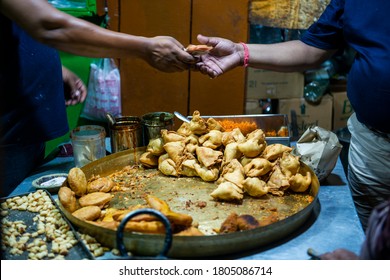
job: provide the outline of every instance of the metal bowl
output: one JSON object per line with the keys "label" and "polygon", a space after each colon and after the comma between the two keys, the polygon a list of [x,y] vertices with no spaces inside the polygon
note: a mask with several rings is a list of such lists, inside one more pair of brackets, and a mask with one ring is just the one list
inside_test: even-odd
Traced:
{"label": "metal bowl", "polygon": [[33,188],[46,190],[53,194],[58,192],[59,189],[67,178],[68,174],[66,173],[54,173],[56,174],[51,174],[42,176],[32,181]]}

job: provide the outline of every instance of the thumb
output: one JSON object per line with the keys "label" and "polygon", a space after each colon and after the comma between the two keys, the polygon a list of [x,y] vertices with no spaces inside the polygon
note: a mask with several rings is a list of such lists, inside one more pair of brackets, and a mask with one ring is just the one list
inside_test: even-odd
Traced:
{"label": "thumb", "polygon": [[200,34],[197,35],[197,40],[202,44],[203,44],[214,47],[218,44],[219,40],[216,38],[204,36]]}
{"label": "thumb", "polygon": [[202,44],[207,44],[208,40],[208,37],[204,36],[200,34],[197,35],[197,40]]}

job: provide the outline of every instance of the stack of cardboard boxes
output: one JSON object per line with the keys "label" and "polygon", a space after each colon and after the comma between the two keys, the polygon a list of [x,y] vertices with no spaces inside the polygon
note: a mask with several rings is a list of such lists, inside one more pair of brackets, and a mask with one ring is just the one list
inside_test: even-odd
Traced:
{"label": "stack of cardboard boxes", "polygon": [[[248,68],[245,101],[245,114],[264,114],[263,105],[265,99],[277,100],[277,108],[273,108],[272,113],[287,114],[291,127],[295,127],[296,136],[300,136],[309,126],[316,125],[328,130],[335,131],[346,126],[348,118],[353,111],[346,94],[345,84],[335,90],[331,89],[331,93],[323,96],[320,103],[315,105],[307,102],[304,98],[305,73],[284,73]],[[321,1],[299,1],[251,0],[249,5],[250,37],[250,43],[268,44],[299,39],[301,35],[322,13],[330,1],[329,0]]]}
{"label": "stack of cardboard boxes", "polygon": [[308,127],[313,125],[322,127],[322,128],[335,131],[346,126],[348,118],[352,114],[353,110],[347,96],[345,88],[337,88],[331,91],[331,94],[327,94],[323,96],[320,103],[315,105],[307,102],[303,97],[304,89],[304,73],[282,73],[251,68],[248,68],[247,77],[247,89],[245,114],[262,114],[263,112],[260,101],[266,99],[278,99],[278,104],[277,113],[287,114],[291,127],[295,128],[297,135],[292,136],[300,136]]}
{"label": "stack of cardboard boxes", "polygon": [[348,101],[347,92],[345,91],[332,91],[333,101],[333,124],[332,128],[335,132],[336,131],[342,128],[346,127],[348,118],[350,117],[353,112],[353,109],[349,100]]}

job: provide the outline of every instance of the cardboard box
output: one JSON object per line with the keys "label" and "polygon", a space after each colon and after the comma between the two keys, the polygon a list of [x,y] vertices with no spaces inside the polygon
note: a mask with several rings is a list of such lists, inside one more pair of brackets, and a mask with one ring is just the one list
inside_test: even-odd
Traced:
{"label": "cardboard box", "polygon": [[344,77],[341,76],[336,78],[332,78],[331,77],[329,86],[330,92],[343,92],[347,91],[347,79]]}
{"label": "cardboard box", "polygon": [[332,92],[333,100],[333,125],[332,129],[335,131],[341,128],[343,128],[347,126],[347,122],[349,117],[351,116],[354,111],[347,96],[347,91],[342,91],[344,92]]}
{"label": "cardboard box", "polygon": [[299,98],[303,96],[304,84],[304,75],[298,72],[288,73],[277,72],[260,69],[248,68],[247,77],[247,88],[246,99],[265,99],[269,98],[273,99],[288,98]]}
{"label": "cardboard box", "polygon": [[246,99],[245,102],[245,114],[268,114],[277,113],[278,107],[278,99]]}
{"label": "cardboard box", "polygon": [[[302,135],[310,126],[318,126],[323,128],[327,130],[332,130],[332,121],[333,97],[327,94],[323,97],[318,105],[313,105],[306,102],[304,98],[282,99],[279,100],[279,114],[287,114],[290,122],[290,126],[294,137],[298,137]],[[296,114],[296,126],[292,123],[294,119],[291,114],[292,109]]]}
{"label": "cardboard box", "polygon": [[245,106],[245,114],[263,114],[263,110],[261,106],[260,105],[259,99],[246,99]]}

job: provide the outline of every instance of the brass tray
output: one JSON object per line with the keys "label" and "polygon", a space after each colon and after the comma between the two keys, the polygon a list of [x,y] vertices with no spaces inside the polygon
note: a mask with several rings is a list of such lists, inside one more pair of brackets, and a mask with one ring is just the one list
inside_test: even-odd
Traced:
{"label": "brass tray", "polygon": [[[270,196],[258,199],[245,197],[242,204],[216,202],[211,199],[210,194],[217,186],[213,183],[207,183],[199,179],[189,178],[176,178],[159,175],[153,176],[140,183],[140,188],[143,193],[146,191],[166,201],[172,210],[191,215],[194,221],[199,224],[199,229],[208,233],[203,236],[174,236],[172,246],[168,254],[169,258],[201,258],[223,256],[240,253],[266,245],[286,237],[302,226],[308,218],[318,198],[319,184],[317,177],[310,168],[304,165],[310,171],[313,178],[309,193],[313,199],[303,205],[302,200],[309,195],[286,195],[282,197]],[[245,231],[218,235],[214,233],[212,229],[219,228],[222,222],[233,210],[238,214],[250,214],[259,218],[268,209],[277,209],[281,221],[262,227]],[[119,152],[90,163],[82,168],[88,178],[94,175],[106,176],[120,170],[125,166],[137,162],[141,154],[145,151],[145,147]],[[164,242],[164,235],[131,233],[125,231],[123,241],[126,249],[135,255],[146,256],[155,256],[160,252]],[[60,205],[61,209],[69,220],[82,231],[93,236],[102,244],[112,248],[116,247],[116,231],[96,226],[77,219]],[[206,207],[199,207],[199,201],[206,202]],[[135,203],[142,202],[142,198],[134,198]],[[120,203],[120,199],[113,198],[114,203]],[[159,172],[154,169],[145,172]],[[130,195],[123,201],[131,199]]]}

